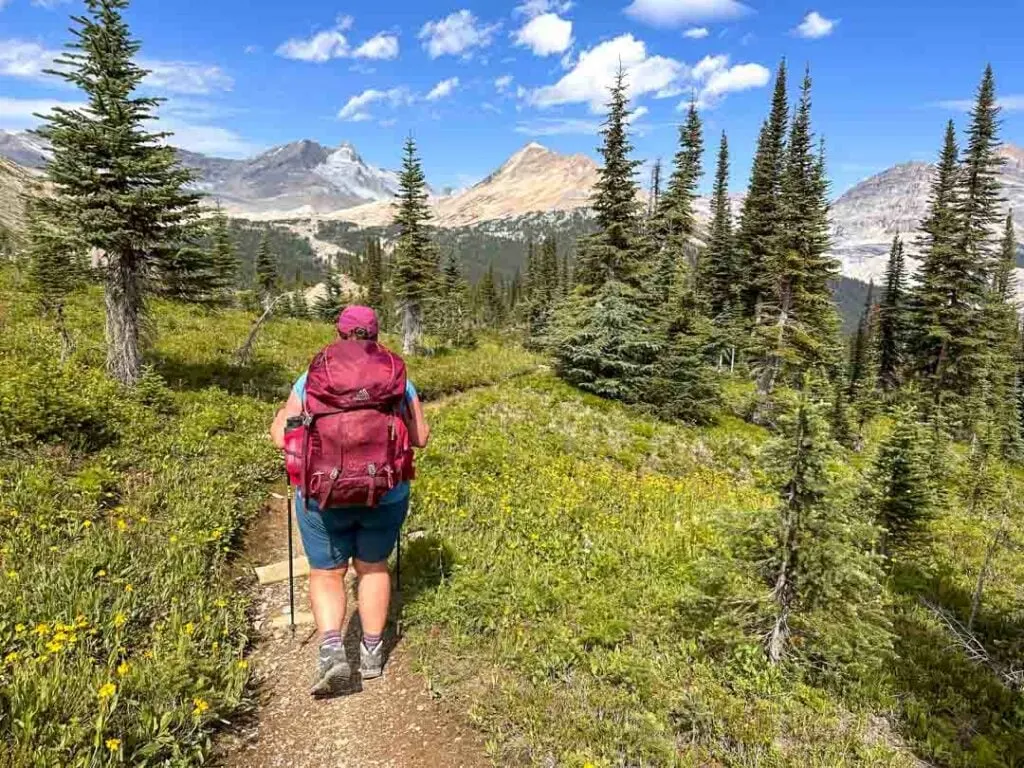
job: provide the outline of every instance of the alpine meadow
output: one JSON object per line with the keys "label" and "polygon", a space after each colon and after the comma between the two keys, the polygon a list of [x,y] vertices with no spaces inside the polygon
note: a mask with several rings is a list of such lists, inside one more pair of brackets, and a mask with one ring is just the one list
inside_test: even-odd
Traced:
{"label": "alpine meadow", "polygon": [[[582,26],[550,52],[526,31],[559,30],[573,3],[533,2],[509,12],[510,50],[545,57],[575,88],[601,80],[586,138],[597,154],[564,156],[531,142],[478,184],[441,192],[414,119],[391,149],[397,172],[371,167],[348,142],[334,150],[306,140],[244,159],[211,157],[185,147],[188,132],[152,85],[167,75],[132,29],[149,30],[129,0],[82,0],[59,51],[39,72],[63,96],[23,133],[0,133],[0,632],[0,768],[134,766],[840,766],[987,768],[1024,765],[1024,331],[1021,322],[1014,152],[1002,134],[1019,96],[1001,93],[993,66],[967,61],[976,88],[959,121],[935,119],[917,219],[869,242],[851,241],[853,191],[836,199],[814,59],[783,58],[755,84],[759,126],[731,125],[711,84],[754,72],[746,63],[699,81],[698,64],[651,85],[659,56],[617,56],[609,72],[586,69],[609,39],[586,49]],[[277,413],[332,344],[373,342],[348,335],[338,316],[351,304],[372,308],[384,345],[402,355],[432,438],[417,454],[408,515],[389,561],[393,575],[384,678],[320,700],[306,696],[304,675],[318,651],[305,599],[317,579],[309,537],[291,532],[311,512],[294,510],[283,454],[268,437]],[[492,63],[483,49],[508,32],[464,10],[423,26],[416,43],[431,60],[459,55],[463,74],[423,95],[384,86],[338,117],[357,126],[387,107],[434,110]],[[399,54],[397,30],[363,41],[350,16],[326,31],[282,44],[273,56],[353,70],[366,81]],[[493,100],[562,106],[556,86],[527,90],[509,75]],[[657,133],[639,99],[682,92],[671,130]],[[882,267],[862,282],[843,261],[857,243]],[[813,11],[789,38],[826,37],[837,23]],[[651,8],[702,5],[635,0],[619,21],[639,24]],[[692,45],[711,33],[688,18],[673,36]],[[350,609],[343,642],[369,633]],[[187,80],[177,90],[197,102],[209,94]],[[668,136],[661,161],[638,150]],[[367,578],[357,556],[346,589],[354,582]],[[269,587],[268,565],[288,574]],[[889,224],[912,206],[891,205]]]}

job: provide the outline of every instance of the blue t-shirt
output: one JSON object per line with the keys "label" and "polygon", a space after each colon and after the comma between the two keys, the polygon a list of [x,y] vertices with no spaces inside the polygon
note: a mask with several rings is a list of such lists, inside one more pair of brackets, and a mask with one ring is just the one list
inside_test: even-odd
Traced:
{"label": "blue t-shirt", "polygon": [[[381,498],[379,504],[388,504],[400,501],[408,497],[410,490],[410,484],[407,480],[396,486]],[[417,392],[412,382],[407,379],[405,396],[401,408],[403,416],[408,414],[413,399],[417,397]],[[292,390],[299,400],[304,402],[305,394],[305,388],[308,374],[308,370],[300,376],[295,383]]]}

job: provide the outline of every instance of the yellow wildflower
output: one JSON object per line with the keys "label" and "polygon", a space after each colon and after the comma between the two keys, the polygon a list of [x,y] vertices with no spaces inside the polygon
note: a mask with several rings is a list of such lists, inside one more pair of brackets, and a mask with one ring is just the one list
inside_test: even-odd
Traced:
{"label": "yellow wildflower", "polygon": [[62,644],[52,639],[46,646],[47,650],[54,654],[58,653],[62,650],[63,646]]}
{"label": "yellow wildflower", "polygon": [[16,634],[20,634],[25,632],[27,627],[23,624],[18,623],[15,627]]}
{"label": "yellow wildflower", "polygon": [[134,589],[132,583],[131,585],[130,583],[125,585],[125,592],[128,593],[132,593]]}
{"label": "yellow wildflower", "polygon": [[56,642],[62,642],[66,641],[68,636],[64,630],[63,632],[63,625],[61,625],[61,629],[54,635],[53,640]]}
{"label": "yellow wildflower", "polygon": [[248,660],[242,659],[237,662],[237,664],[238,668],[243,669],[243,670],[248,668],[249,664]]}
{"label": "yellow wildflower", "polygon": [[193,714],[196,716],[200,716],[209,709],[209,705],[204,699],[200,698],[195,698],[193,702],[194,706]]}
{"label": "yellow wildflower", "polygon": [[129,666],[127,662],[122,661],[120,665],[118,666],[117,671],[118,675],[123,677],[127,674],[129,670]]}
{"label": "yellow wildflower", "polygon": [[128,528],[126,521],[122,519],[118,519],[116,524],[119,531],[124,531]]}
{"label": "yellow wildflower", "polygon": [[169,540],[172,544],[177,542],[178,540],[178,536],[176,535],[171,535]]}
{"label": "yellow wildflower", "polygon": [[99,699],[106,699],[114,695],[117,690],[117,686],[111,682],[107,682],[100,687],[97,694]]}
{"label": "yellow wildflower", "polygon": [[6,575],[9,579],[13,580],[17,580],[19,576],[18,572],[14,570],[8,570]]}
{"label": "yellow wildflower", "polygon": [[76,643],[78,639],[78,635],[73,632],[68,635],[67,640],[67,644],[72,644]]}
{"label": "yellow wildflower", "polygon": [[79,614],[75,620],[76,625],[80,628],[88,626],[88,621],[84,614]]}
{"label": "yellow wildflower", "polygon": [[114,738],[110,738],[105,741],[106,748],[112,752],[116,752],[119,748],[121,743],[120,739]]}
{"label": "yellow wildflower", "polygon": [[189,635],[193,635],[195,629],[193,623],[189,622],[184,627],[184,632]]}
{"label": "yellow wildflower", "polygon": [[92,521],[88,520],[84,520],[82,526],[83,524],[83,528],[88,528],[92,526]]}
{"label": "yellow wildflower", "polygon": [[219,608],[223,608],[226,607],[227,603],[226,599],[221,598],[215,601],[215,606]]}
{"label": "yellow wildflower", "polygon": [[223,534],[223,533],[222,529],[218,528],[213,531],[211,535],[212,535],[213,540],[220,539]]}
{"label": "yellow wildflower", "polygon": [[215,641],[212,646],[212,651],[215,652],[219,650],[220,643],[216,641]]}
{"label": "yellow wildflower", "polygon": [[100,569],[96,574],[96,577],[99,578],[106,577],[107,573],[104,569]]}
{"label": "yellow wildflower", "polygon": [[12,651],[6,655],[4,661],[7,663],[14,663],[19,657],[19,653],[16,651]]}
{"label": "yellow wildflower", "polygon": [[127,620],[123,613],[118,612],[115,616],[113,620],[114,626],[119,628],[126,624]]}
{"label": "yellow wildflower", "polygon": [[144,524],[149,522],[149,518],[146,516],[142,516],[139,521]]}
{"label": "yellow wildflower", "polygon": [[49,632],[49,627],[45,623],[37,624],[33,631],[36,634],[40,636],[46,636]]}
{"label": "yellow wildflower", "polygon": [[154,655],[152,651],[147,649],[143,654],[143,657],[147,659],[151,659],[155,656]]}

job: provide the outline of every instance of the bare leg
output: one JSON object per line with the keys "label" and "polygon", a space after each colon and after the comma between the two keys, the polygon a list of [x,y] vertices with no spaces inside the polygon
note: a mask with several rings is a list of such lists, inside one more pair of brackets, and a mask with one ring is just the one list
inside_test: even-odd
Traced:
{"label": "bare leg", "polygon": [[382,634],[386,625],[389,607],[391,590],[390,577],[387,561],[367,563],[357,559],[354,561],[356,572],[359,576],[358,595],[358,607],[363,634],[378,635]]}
{"label": "bare leg", "polygon": [[330,631],[340,632],[345,618],[346,610],[346,593],[344,579],[347,567],[335,569],[311,569],[309,586],[310,590],[310,599],[316,625],[321,634]]}

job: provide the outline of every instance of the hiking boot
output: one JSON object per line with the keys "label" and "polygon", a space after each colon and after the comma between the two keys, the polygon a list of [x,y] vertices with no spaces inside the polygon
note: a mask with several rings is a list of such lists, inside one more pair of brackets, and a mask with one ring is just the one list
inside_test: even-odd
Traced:
{"label": "hiking boot", "polygon": [[360,673],[363,680],[375,679],[382,676],[384,663],[384,647],[383,643],[379,643],[373,651],[369,650],[365,644],[360,642]]}
{"label": "hiking boot", "polygon": [[351,669],[346,657],[345,648],[340,646],[335,648],[331,647],[320,647],[316,676],[310,692],[314,696],[325,696],[337,693],[341,686],[347,682],[351,675]]}

